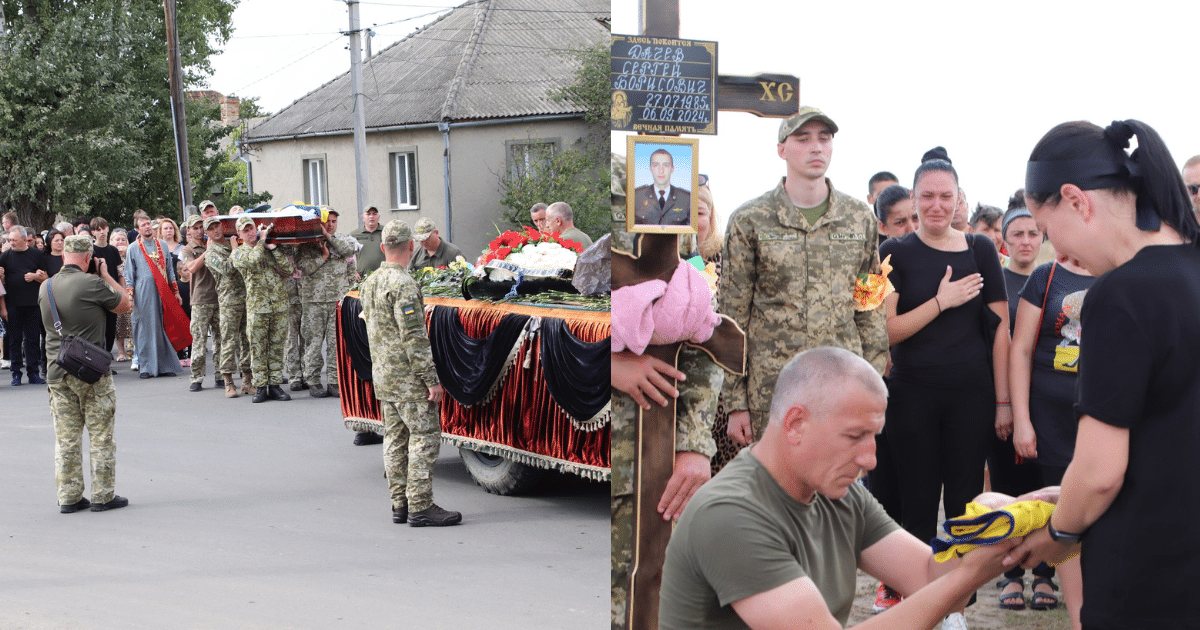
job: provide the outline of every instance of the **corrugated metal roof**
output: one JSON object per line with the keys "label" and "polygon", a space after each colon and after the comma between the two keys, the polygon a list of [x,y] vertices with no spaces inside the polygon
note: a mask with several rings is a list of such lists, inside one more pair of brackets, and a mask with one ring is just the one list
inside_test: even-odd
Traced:
{"label": "corrugated metal roof", "polygon": [[[609,0],[471,0],[374,56],[363,68],[367,130],[400,125],[499,118],[579,113],[579,107],[554,101],[549,93],[574,81],[574,60],[565,52],[604,41],[610,32],[597,20],[610,17]],[[351,130],[353,104],[349,70],[260,123],[248,132],[247,139],[300,136]]]}

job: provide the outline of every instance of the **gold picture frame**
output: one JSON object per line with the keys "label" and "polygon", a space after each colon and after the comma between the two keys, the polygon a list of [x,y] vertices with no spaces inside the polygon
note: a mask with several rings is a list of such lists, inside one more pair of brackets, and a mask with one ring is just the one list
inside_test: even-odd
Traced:
{"label": "gold picture frame", "polygon": [[[627,137],[626,168],[627,179],[626,228],[629,233],[697,234],[698,218],[698,197],[691,193],[699,187],[698,139],[668,136],[632,135]],[[690,184],[688,188],[682,187],[684,183]]]}

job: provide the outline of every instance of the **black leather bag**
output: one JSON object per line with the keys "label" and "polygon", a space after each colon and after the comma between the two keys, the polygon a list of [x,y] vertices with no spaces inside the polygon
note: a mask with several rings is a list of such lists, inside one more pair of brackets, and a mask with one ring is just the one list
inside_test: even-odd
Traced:
{"label": "black leather bag", "polygon": [[[58,354],[54,361],[68,373],[89,384],[94,384],[110,372],[113,357],[111,353],[83,338],[75,335],[68,335],[62,339]],[[52,279],[47,281],[47,293],[54,321],[54,328],[61,335],[62,328],[52,290]]]}

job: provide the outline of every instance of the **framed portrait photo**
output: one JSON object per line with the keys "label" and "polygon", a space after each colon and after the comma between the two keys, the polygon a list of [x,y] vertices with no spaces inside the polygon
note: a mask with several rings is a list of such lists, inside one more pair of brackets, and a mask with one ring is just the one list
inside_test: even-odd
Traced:
{"label": "framed portrait photo", "polygon": [[663,136],[640,135],[627,137],[626,167],[627,179],[627,230],[632,233],[664,233],[687,234],[697,232],[698,216],[698,198],[691,194],[699,185],[698,139]]}

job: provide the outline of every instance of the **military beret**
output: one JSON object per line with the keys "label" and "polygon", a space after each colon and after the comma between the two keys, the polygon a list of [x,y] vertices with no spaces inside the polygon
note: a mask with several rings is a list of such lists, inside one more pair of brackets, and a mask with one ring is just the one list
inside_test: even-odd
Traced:
{"label": "military beret", "polygon": [[383,228],[382,237],[382,243],[385,245],[396,245],[413,239],[413,233],[409,226],[402,220],[396,219],[391,221]]}
{"label": "military beret", "polygon": [[797,131],[806,123],[811,120],[818,120],[824,123],[828,126],[831,133],[838,133],[838,128],[834,121],[815,107],[805,106],[800,108],[798,114],[783,120],[780,126],[778,136],[778,142],[783,143],[787,137],[793,134]]}
{"label": "military beret", "polygon": [[64,251],[68,253],[86,253],[92,251],[93,245],[91,238],[86,235],[73,235],[66,237],[64,244]]}

